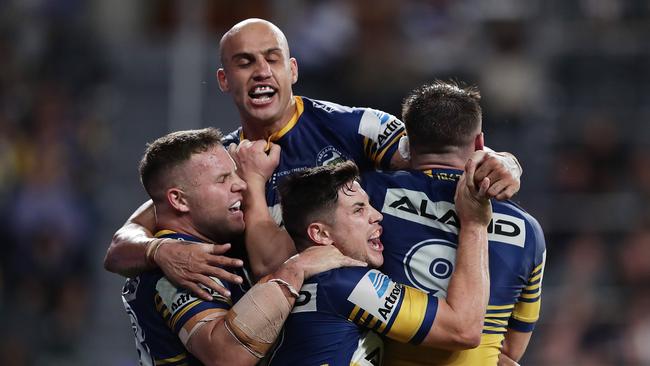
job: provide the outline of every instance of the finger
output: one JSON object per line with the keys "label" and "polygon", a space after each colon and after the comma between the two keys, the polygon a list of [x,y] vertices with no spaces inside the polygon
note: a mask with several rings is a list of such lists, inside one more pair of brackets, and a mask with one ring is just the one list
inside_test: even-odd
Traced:
{"label": "finger", "polygon": [[210,246],[210,250],[208,252],[212,254],[216,254],[218,255],[223,254],[228,251],[231,247],[231,243],[227,243],[223,244],[206,244]]}
{"label": "finger", "polygon": [[488,196],[495,198],[498,194],[502,192],[508,185],[508,182],[504,180],[494,181],[496,180],[491,180],[492,183],[487,192]]}
{"label": "finger", "polygon": [[212,295],[211,295],[205,290],[201,288],[196,284],[191,282],[185,282],[180,285],[190,291],[198,297],[206,301],[212,301],[213,299]]}
{"label": "finger", "polygon": [[[205,267],[201,267],[200,273],[206,276],[215,277],[223,281],[229,282],[235,284],[241,284],[244,280],[239,276],[222,268],[206,265]],[[213,282],[213,280],[209,280]]]}
{"label": "finger", "polygon": [[206,257],[206,263],[212,266],[235,267],[242,267],[244,262],[240,259],[234,258],[218,255],[210,255]]}
{"label": "finger", "polygon": [[237,145],[234,143],[232,143],[228,145],[227,150],[231,156],[236,153]]}
{"label": "finger", "polygon": [[195,282],[202,284],[202,285],[211,289],[224,296],[230,296],[230,291],[218,283],[214,280],[207,276],[198,274],[194,276]]}
{"label": "finger", "polygon": [[508,200],[512,198],[519,190],[519,184],[514,184],[506,186],[501,192],[500,192],[494,196],[497,200]]}
{"label": "finger", "polygon": [[279,162],[280,154],[281,150],[280,145],[279,145],[272,143],[271,144],[269,154],[270,159],[275,162]]}
{"label": "finger", "polygon": [[468,188],[471,193],[476,193],[477,189],[475,180],[476,178],[474,175],[476,167],[476,164],[473,159],[469,158],[467,162],[465,168],[465,173],[463,174],[467,174],[466,178],[465,179],[465,184]]}
{"label": "finger", "polygon": [[262,139],[252,142],[252,149],[257,152],[263,152],[267,151],[269,146],[272,142]]}
{"label": "finger", "polygon": [[489,199],[490,197],[488,193],[489,189],[491,188],[490,185],[490,179],[486,177],[487,178],[484,178],[479,187],[478,196],[479,199]]}

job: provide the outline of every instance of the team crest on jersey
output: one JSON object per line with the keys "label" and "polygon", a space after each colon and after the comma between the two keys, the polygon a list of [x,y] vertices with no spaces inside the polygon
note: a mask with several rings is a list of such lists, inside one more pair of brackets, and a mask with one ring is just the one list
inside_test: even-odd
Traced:
{"label": "team crest on jersey", "polygon": [[390,280],[387,276],[376,270],[370,270],[357,284],[354,289],[348,297],[348,300],[384,322],[388,322],[396,312],[396,308],[403,291],[404,287]]}
{"label": "team crest on jersey", "polygon": [[414,286],[422,290],[440,297],[445,297],[451,275],[452,275],[456,258],[456,244],[445,240],[437,239],[429,239],[418,243],[411,248],[404,258],[404,269],[407,277]]}
{"label": "team crest on jersey", "polygon": [[333,165],[341,163],[347,160],[340,151],[339,151],[331,145],[326,147],[319,152],[317,156],[317,165],[322,166]]}

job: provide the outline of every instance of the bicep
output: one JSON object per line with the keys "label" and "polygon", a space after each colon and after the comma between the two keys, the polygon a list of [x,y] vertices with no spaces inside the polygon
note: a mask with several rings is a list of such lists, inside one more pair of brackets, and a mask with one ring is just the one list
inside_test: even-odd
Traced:
{"label": "bicep", "polygon": [[128,219],[124,226],[126,226],[129,224],[135,224],[140,226],[147,230],[151,233],[155,230],[156,222],[155,208],[152,200],[148,200],[135,210],[135,211]]}

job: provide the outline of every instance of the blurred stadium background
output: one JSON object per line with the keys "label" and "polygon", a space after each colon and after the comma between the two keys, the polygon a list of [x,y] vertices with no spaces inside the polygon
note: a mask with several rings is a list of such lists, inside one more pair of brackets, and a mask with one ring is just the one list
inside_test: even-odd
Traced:
{"label": "blurred stadium background", "polygon": [[219,92],[215,78],[218,39],[233,23],[251,16],[267,18],[284,29],[301,70],[295,93],[348,105],[371,106],[399,115],[401,99],[409,89],[436,78],[454,77],[478,85],[483,93],[486,141],[493,149],[514,152],[524,167],[523,187],[516,199],[541,221],[546,233],[548,252],[542,316],[523,363],[527,365],[650,365],[650,211],[646,208],[650,191],[650,5],[647,0],[487,0],[331,1],[31,0],[0,0],[0,212],[5,222],[0,263],[0,365],[133,365],[137,363],[131,328],[120,301],[121,277],[104,272],[101,262],[112,233],[145,198],[136,170],[145,143],[171,130],[216,126],[227,132],[239,125],[237,114],[228,97]]}

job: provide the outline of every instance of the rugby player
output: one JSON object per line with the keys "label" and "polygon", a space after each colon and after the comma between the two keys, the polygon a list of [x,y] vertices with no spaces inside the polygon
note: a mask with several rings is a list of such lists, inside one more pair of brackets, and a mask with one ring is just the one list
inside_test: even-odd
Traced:
{"label": "rugby player", "polygon": [[[263,357],[274,341],[298,295],[295,289],[300,287],[304,279],[316,273],[343,265],[366,265],[342,255],[335,250],[305,252],[288,260],[270,275],[262,279],[253,287],[223,283],[214,277],[209,279],[229,288],[232,296],[225,297],[215,292],[211,301],[205,301],[172,284],[159,269],[145,272],[127,280],[122,293],[124,305],[132,323],[141,365],[198,365],[254,365]],[[211,243],[229,241],[234,236],[241,235],[245,227],[241,203],[247,184],[237,175],[235,164],[221,144],[221,135],[215,128],[172,133],[161,138],[149,145],[140,165],[142,183],[153,201],[158,215],[157,237],[166,240],[177,239],[191,246],[193,242]],[[151,247],[146,255],[149,260],[154,260],[160,245]]]}
{"label": "rugby player", "polygon": [[[404,124],[393,116],[383,112],[367,108],[353,108],[293,95],[292,88],[298,77],[298,63],[290,55],[287,41],[281,30],[271,23],[260,19],[247,19],[233,26],[220,40],[220,54],[222,66],[216,73],[221,90],[231,95],[240,115],[242,127],[225,138],[225,144],[242,142],[236,151],[241,175],[250,187],[244,194],[247,228],[245,242],[253,272],[258,278],[270,272],[296,252],[293,244],[278,226],[280,214],[277,184],[293,172],[349,159],[354,160],[363,171],[375,168],[393,169],[405,166],[406,162],[398,151],[398,142],[404,134]],[[159,266],[173,282],[190,289],[204,299],[209,299],[210,295],[198,285],[201,284],[226,295],[228,291],[208,278],[214,276],[229,281],[242,281],[239,277],[212,265],[241,265],[241,261],[221,256],[229,246],[183,246],[179,241],[167,240],[160,247],[154,264],[145,260],[146,249],[161,242],[151,234],[155,225],[155,213],[150,201],[139,208],[115,234],[107,253],[104,264],[107,270],[125,275],[136,273]],[[510,198],[519,188],[520,166],[512,154],[487,153],[475,175],[479,181],[488,176],[492,184],[487,193],[498,198]]]}
{"label": "rugby player", "polygon": [[[412,287],[396,283],[377,269],[363,268],[334,269],[315,276],[304,283],[295,307],[287,320],[283,334],[278,341],[278,348],[270,357],[270,365],[381,365],[382,345],[369,329],[396,341],[456,350],[478,346],[488,296],[489,282],[487,248],[487,227],[491,217],[490,202],[486,192],[489,187],[489,178],[485,178],[480,187],[476,189],[472,176],[463,176],[458,186],[456,201],[460,224],[457,266],[446,298],[440,298]],[[359,172],[353,162],[348,161],[338,165],[318,167],[297,174],[285,180],[280,187],[285,224],[299,251],[326,246],[334,246],[347,256],[367,262],[372,268],[379,268],[383,263],[381,235],[382,231],[382,215],[369,204],[368,197],[357,180]]]}
{"label": "rugby player", "polygon": [[[370,198],[370,203],[384,215],[382,240],[385,246],[383,271],[397,282],[404,283],[440,297],[448,296],[451,275],[458,264],[458,237],[459,223],[453,195],[467,159],[483,150],[482,116],[479,90],[471,87],[464,88],[453,82],[437,81],[414,90],[404,101],[402,117],[409,137],[411,170],[395,172],[368,172],[363,175],[362,183]],[[386,365],[496,365],[498,361],[518,361],[524,353],[540,311],[541,284],[545,260],[545,241],[541,227],[534,218],[512,201],[493,201],[493,220],[488,227],[490,276],[490,297],[480,346],[474,349],[457,352],[423,349],[387,341],[386,346]]]}

